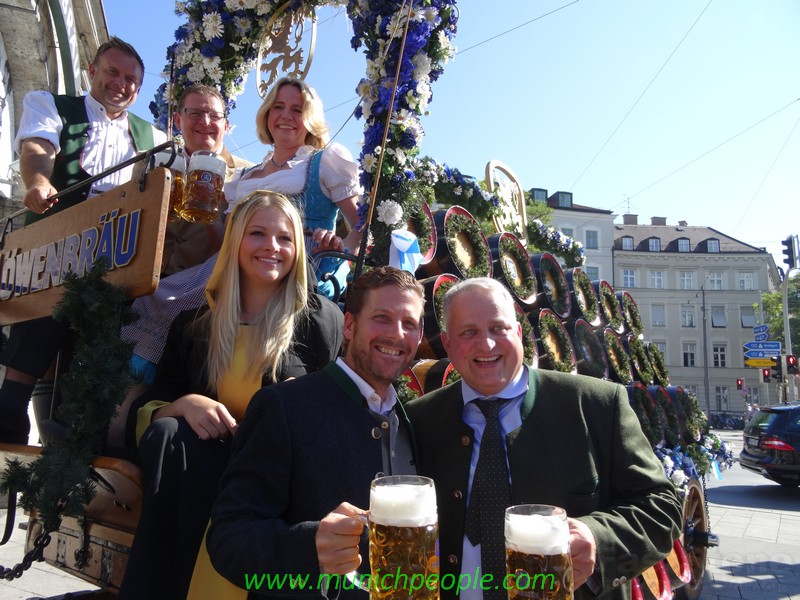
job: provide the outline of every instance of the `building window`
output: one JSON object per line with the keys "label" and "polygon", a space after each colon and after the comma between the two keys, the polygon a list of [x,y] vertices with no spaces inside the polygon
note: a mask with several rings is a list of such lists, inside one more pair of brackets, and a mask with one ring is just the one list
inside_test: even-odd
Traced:
{"label": "building window", "polygon": [[710,253],[720,253],[720,243],[718,239],[708,239],[707,242],[707,251]]}
{"label": "building window", "polygon": [[573,228],[569,228],[563,227],[565,228],[561,228],[561,232],[566,236],[572,238],[573,238],[574,234],[574,232]]}
{"label": "building window", "polygon": [[653,344],[659,349],[661,353],[665,358],[666,360],[666,342],[662,341],[654,341]]}
{"label": "building window", "polygon": [[722,328],[727,327],[725,308],[724,306],[711,306],[711,315],[712,327],[718,328]]}
{"label": "building window", "polygon": [[753,273],[737,273],[738,290],[754,290],[753,279]]}
{"label": "building window", "polygon": [[695,289],[695,272],[691,271],[680,271],[678,277],[679,285],[679,289],[684,290],[691,290]]}
{"label": "building window", "polygon": [[713,366],[719,368],[724,368],[727,366],[726,351],[726,345],[719,345],[715,344],[713,347]]}
{"label": "building window", "polygon": [[695,311],[694,307],[690,306],[681,306],[681,327],[695,327]]}
{"label": "building window", "polygon": [[633,250],[634,248],[633,238],[629,236],[623,236],[621,239],[621,244],[622,250]]}
{"label": "building window", "polygon": [[683,345],[683,366],[688,367],[695,367],[696,344],[689,342],[684,342]]}
{"label": "building window", "polygon": [[600,279],[599,274],[599,267],[593,266],[586,266],[584,270],[589,278],[593,281]]}
{"label": "building window", "polygon": [[547,198],[547,190],[539,188],[532,188],[530,191],[533,201],[542,202],[546,202]]}
{"label": "building window", "polygon": [[585,235],[585,241],[587,249],[595,249],[595,250],[599,248],[598,239],[598,231],[594,230],[586,230]]}
{"label": "building window", "polygon": [[654,252],[660,252],[661,248],[660,238],[649,238],[648,243],[648,247],[649,251]]}
{"label": "building window", "polygon": [[625,269],[623,271],[623,287],[628,288],[636,288],[636,274],[635,270]]}
{"label": "building window", "polygon": [[715,386],[715,395],[716,409],[719,411],[728,411],[728,390],[727,386]]}
{"label": "building window", "polygon": [[650,287],[654,289],[663,289],[663,271],[650,271],[649,278],[650,276]]}
{"label": "building window", "polygon": [[654,327],[665,327],[665,304],[655,304],[651,306],[651,325]]}
{"label": "building window", "polygon": [[557,192],[557,201],[558,207],[563,208],[572,208],[572,193],[564,192]]}
{"label": "building window", "polygon": [[678,244],[678,252],[690,252],[691,250],[690,246],[690,242],[687,238],[682,238],[677,240]]}
{"label": "building window", "polygon": [[740,309],[741,320],[741,324],[743,328],[751,328],[756,326],[756,323],[754,311],[754,306],[741,306]]}
{"label": "building window", "polygon": [[710,290],[723,290],[723,276],[722,272],[709,272],[707,279]]}

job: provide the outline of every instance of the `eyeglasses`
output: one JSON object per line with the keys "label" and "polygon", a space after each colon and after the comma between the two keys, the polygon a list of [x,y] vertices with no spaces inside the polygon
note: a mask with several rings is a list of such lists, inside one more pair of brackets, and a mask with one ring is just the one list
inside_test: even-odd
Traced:
{"label": "eyeglasses", "polygon": [[219,122],[225,119],[225,114],[221,112],[189,108],[184,108],[183,112],[185,116],[194,121],[202,119],[204,115],[208,116],[209,121],[214,122]]}

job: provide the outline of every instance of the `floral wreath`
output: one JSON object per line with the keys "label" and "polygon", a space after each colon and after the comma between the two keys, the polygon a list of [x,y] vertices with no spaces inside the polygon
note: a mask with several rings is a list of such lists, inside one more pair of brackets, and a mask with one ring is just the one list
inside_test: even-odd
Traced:
{"label": "floral wreath", "polygon": [[630,358],[623,346],[618,335],[613,329],[606,327],[602,333],[606,348],[606,352],[608,357],[611,369],[619,382],[623,384],[629,384],[632,380],[630,362]]}
{"label": "floral wreath", "polygon": [[548,357],[551,369],[566,373],[572,373],[575,369],[574,351],[569,337],[560,320],[554,312],[549,309],[542,309],[538,316],[539,339],[543,353]]}
{"label": "floral wreath", "polygon": [[459,233],[463,233],[469,240],[474,259],[473,265],[469,267],[462,262],[458,254],[451,251],[450,256],[465,279],[488,276],[487,266],[492,267],[489,258],[489,252],[487,244],[479,224],[475,219],[461,213],[450,213],[445,224],[445,239],[450,250]]}
{"label": "floral wreath", "polygon": [[621,311],[618,300],[611,284],[604,280],[600,280],[597,284],[598,293],[602,316],[607,321],[608,325],[618,333],[621,329],[623,322]]}
{"label": "floral wreath", "polygon": [[582,269],[575,267],[572,272],[572,277],[573,295],[578,305],[579,310],[583,313],[584,319],[591,325],[596,325],[599,315],[598,299],[588,275]]}
{"label": "floral wreath", "polygon": [[550,304],[553,311],[563,318],[567,318],[571,310],[571,300],[568,287],[564,273],[554,256],[548,253],[543,253],[539,258],[539,268],[537,274],[542,292]]}
{"label": "floral wreath", "polygon": [[653,382],[654,372],[645,348],[643,341],[634,335],[630,334],[627,338],[627,342],[633,367],[640,381],[646,385],[649,385]]}
{"label": "floral wreath", "polygon": [[680,424],[677,411],[667,391],[661,386],[652,386],[648,388],[651,392],[651,395],[660,407],[663,419],[663,427],[665,443],[668,447],[673,447],[681,444]]}
{"label": "floral wreath", "polygon": [[624,291],[617,294],[620,301],[623,318],[632,333],[637,336],[641,335],[643,331],[643,325],[638,308],[635,301],[629,292]]}
{"label": "floral wreath", "polygon": [[[536,293],[537,289],[536,279],[530,263],[530,257],[520,243],[517,237],[512,234],[501,235],[498,246],[499,254],[499,265],[506,280],[514,295],[523,300],[527,300]],[[516,279],[513,274],[508,271],[507,261],[503,258],[505,254],[513,258],[514,265],[518,272],[519,283],[516,283]]]}
{"label": "floral wreath", "polygon": [[645,342],[645,348],[652,367],[655,381],[665,386],[669,385],[669,374],[663,354],[657,345],[652,342]]}

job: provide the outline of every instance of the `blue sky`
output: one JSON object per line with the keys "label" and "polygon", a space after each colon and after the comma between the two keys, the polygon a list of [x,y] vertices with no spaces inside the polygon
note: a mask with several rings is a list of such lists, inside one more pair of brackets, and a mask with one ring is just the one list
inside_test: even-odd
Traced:
{"label": "blue sky", "polygon": [[[757,247],[766,247],[781,265],[781,240],[800,231],[797,215],[800,184],[800,40],[800,2],[793,0],[496,0],[491,2],[461,1],[457,53],[433,88],[433,98],[423,124],[427,134],[420,149],[424,153],[482,179],[487,161],[497,159],[511,168],[526,189],[536,187],[573,192],[574,202],[619,213],[631,212],[647,223],[652,215],[666,217],[669,224],[705,225]],[[350,48],[349,21],[343,9],[327,8],[320,11],[316,52],[307,79],[321,94],[333,132],[344,126],[336,139],[358,155],[364,123],[348,117],[356,105],[355,88],[365,71],[363,56]],[[162,79],[166,49],[174,40],[174,30],[180,23],[169,0],[104,0],[109,32],[135,45],[145,60],[147,76],[133,112],[149,117],[147,106]],[[255,136],[254,115],[260,102],[253,75],[230,120],[236,126],[226,144],[232,151],[256,162],[267,150]]]}

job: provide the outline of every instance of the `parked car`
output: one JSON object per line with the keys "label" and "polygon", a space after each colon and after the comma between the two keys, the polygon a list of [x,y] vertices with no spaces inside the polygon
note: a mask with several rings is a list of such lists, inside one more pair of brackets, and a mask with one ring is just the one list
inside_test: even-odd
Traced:
{"label": "parked car", "polygon": [[800,404],[761,407],[745,426],[743,449],[740,454],[740,465],[744,468],[755,472],[784,486],[793,487],[800,485]]}

